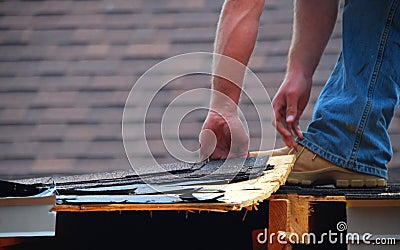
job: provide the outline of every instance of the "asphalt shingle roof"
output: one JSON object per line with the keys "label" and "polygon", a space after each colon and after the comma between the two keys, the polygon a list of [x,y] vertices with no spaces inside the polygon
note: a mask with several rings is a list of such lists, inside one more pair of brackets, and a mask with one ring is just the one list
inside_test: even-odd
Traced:
{"label": "asphalt shingle roof", "polygon": [[[184,53],[201,51],[212,52],[217,21],[223,0],[167,0],[162,2],[155,0],[104,0],[82,1],[65,0],[61,1],[0,1],[0,178],[20,178],[38,176],[54,176],[106,171],[129,168],[122,141],[121,130],[122,114],[127,97],[136,80],[149,68],[167,58]],[[261,80],[271,97],[275,94],[284,76],[287,52],[290,44],[292,19],[292,0],[268,0],[262,16],[257,44],[249,66]],[[147,123],[149,144],[157,158],[166,163],[169,159],[161,141],[159,124],[163,109],[173,97],[193,87],[209,87],[209,81],[203,77],[192,77],[189,84],[178,80],[173,86],[162,91],[152,104]],[[336,60],[341,47],[341,17],[316,72],[310,104],[304,114],[301,123],[303,130],[311,117],[313,105]],[[200,113],[188,117],[180,129],[180,134],[187,148],[196,148],[197,138],[205,113]],[[397,117],[390,128],[395,154],[390,166],[392,179],[399,172],[400,158],[396,153],[399,149],[400,123]],[[259,139],[259,133],[255,130],[250,130],[254,145]],[[282,142],[278,139],[276,147],[283,146]],[[257,120],[250,117],[249,124]],[[273,139],[274,131],[267,135]]]}

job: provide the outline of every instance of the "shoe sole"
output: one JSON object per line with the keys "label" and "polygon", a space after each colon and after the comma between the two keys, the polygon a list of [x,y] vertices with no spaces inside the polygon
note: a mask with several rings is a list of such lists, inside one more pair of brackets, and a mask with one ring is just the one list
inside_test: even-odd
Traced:
{"label": "shoe sole", "polygon": [[333,184],[337,187],[384,187],[388,184],[385,179],[366,174],[357,173],[340,167],[332,166],[320,170],[303,172],[292,172],[287,180],[286,184],[307,186],[316,185],[324,185]]}

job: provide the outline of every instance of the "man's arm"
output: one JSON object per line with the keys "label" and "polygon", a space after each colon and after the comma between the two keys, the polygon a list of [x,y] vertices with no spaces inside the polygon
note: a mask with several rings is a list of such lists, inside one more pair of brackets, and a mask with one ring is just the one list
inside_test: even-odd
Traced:
{"label": "man's arm", "polygon": [[247,156],[248,150],[248,137],[238,116],[237,107],[240,98],[245,70],[245,67],[240,67],[236,69],[229,68],[231,65],[228,60],[224,60],[225,57],[233,58],[244,65],[247,65],[254,48],[257,36],[259,21],[261,15],[264,7],[264,0],[226,0],[223,6],[219,20],[214,47],[214,53],[225,56],[220,57],[216,54],[213,66],[213,73],[218,74],[222,72],[227,73],[232,77],[231,81],[214,75],[212,78],[212,88],[215,92],[211,96],[210,110],[203,126],[200,136],[200,145],[201,143],[200,155],[201,159],[223,159],[229,157],[243,157]]}
{"label": "man's arm", "polygon": [[296,0],[294,11],[294,22],[291,46],[289,50],[287,70],[285,78],[281,86],[272,102],[275,114],[275,125],[279,133],[281,134],[286,145],[292,147],[296,146],[296,142],[294,138],[293,133],[300,138],[304,138],[298,126],[299,119],[308,103],[310,95],[313,75],[332,33],[337,18],[338,6],[338,0]]}

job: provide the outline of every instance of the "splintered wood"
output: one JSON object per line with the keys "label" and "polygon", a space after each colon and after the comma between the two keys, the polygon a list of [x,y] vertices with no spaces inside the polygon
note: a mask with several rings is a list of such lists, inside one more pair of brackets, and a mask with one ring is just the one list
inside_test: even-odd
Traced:
{"label": "splintered wood", "polygon": [[274,156],[269,158],[266,164],[273,165],[273,168],[265,170],[261,175],[256,178],[243,181],[226,184],[209,184],[191,185],[191,188],[200,188],[202,195],[213,195],[214,190],[223,191],[223,195],[218,198],[207,201],[199,202],[190,202],[190,201],[171,203],[153,203],[149,202],[141,203],[92,203],[70,204],[62,203],[55,206],[53,211],[60,212],[78,212],[101,211],[145,210],[174,210],[197,211],[216,211],[221,212],[234,211],[238,211],[244,208],[249,209],[256,208],[259,203],[267,199],[285,183],[288,176],[293,165],[294,159],[294,155],[287,155],[283,156]]}
{"label": "splintered wood", "polygon": [[213,188],[220,188],[225,190],[225,195],[218,200],[228,204],[232,204],[232,210],[241,210],[244,206],[249,208],[268,198],[281,187],[280,186],[284,184],[290,172],[294,160],[294,156],[277,156],[269,158],[268,164],[275,166],[272,170],[265,171],[263,175],[258,178],[242,182],[218,186],[214,186]]}

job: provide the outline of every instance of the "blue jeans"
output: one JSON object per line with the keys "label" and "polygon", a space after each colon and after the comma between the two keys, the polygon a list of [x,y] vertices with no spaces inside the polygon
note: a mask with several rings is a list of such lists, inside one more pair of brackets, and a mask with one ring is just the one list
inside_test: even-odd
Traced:
{"label": "blue jeans", "polygon": [[374,175],[388,179],[387,165],[393,154],[390,140],[387,130],[399,105],[400,87],[400,0],[350,0],[345,3],[343,11],[343,49],[332,73],[321,93],[314,108],[313,118],[304,135],[304,139],[298,142],[318,155],[339,166],[358,172]]}

